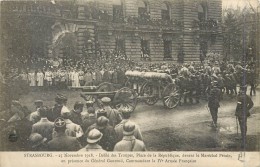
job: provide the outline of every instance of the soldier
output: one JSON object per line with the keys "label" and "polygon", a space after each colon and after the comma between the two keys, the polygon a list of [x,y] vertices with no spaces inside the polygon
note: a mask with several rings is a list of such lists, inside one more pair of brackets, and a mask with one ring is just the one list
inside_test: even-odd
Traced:
{"label": "soldier", "polygon": [[213,121],[212,124],[215,128],[217,128],[218,108],[220,107],[219,100],[220,102],[221,93],[220,89],[217,86],[218,81],[214,81],[211,83],[212,87],[208,92],[209,92],[208,99],[208,105],[212,118]]}
{"label": "soldier", "polygon": [[29,138],[29,142],[30,142],[32,146],[32,150],[29,151],[47,151],[47,142],[46,144],[47,138],[42,137],[40,134],[36,133],[32,133]]}
{"label": "soldier", "polygon": [[247,126],[247,119],[250,115],[249,109],[250,110],[253,106],[254,104],[250,97],[247,95],[246,94],[246,86],[242,86],[244,87],[240,87],[240,91],[237,97],[237,102],[236,111],[235,115],[237,120],[238,120],[241,132],[242,141],[241,143],[241,147],[244,148],[245,148],[246,144],[246,140]]}
{"label": "soldier", "polygon": [[39,113],[41,118],[39,122],[35,123],[32,127],[32,135],[33,133],[37,133],[39,134],[43,137],[46,138],[49,142],[52,138],[52,134],[54,126],[53,122],[50,122],[47,118],[47,116],[48,108],[43,106],[39,109]]}
{"label": "soldier", "polygon": [[100,131],[96,129],[93,129],[88,133],[87,138],[87,142],[88,144],[86,146],[79,150],[81,152],[86,151],[90,151],[105,152],[105,150],[98,144],[101,139],[102,139],[103,135]]}
{"label": "soldier", "polygon": [[[104,97],[101,99],[102,105],[103,103],[103,108],[100,113],[106,113],[105,114],[105,116],[109,119],[109,123],[114,129],[115,125],[116,125],[122,121],[122,118],[120,114],[116,109],[112,109],[109,104],[110,104],[111,100],[109,97]],[[99,117],[99,115],[96,116]],[[100,114],[102,115],[104,114]]]}
{"label": "soldier", "polygon": [[112,151],[115,145],[117,140],[115,131],[113,127],[109,125],[109,119],[104,116],[102,116],[97,119],[96,123],[90,126],[85,133],[85,135],[88,135],[91,130],[94,129],[98,129],[103,135],[103,136],[99,143],[102,147],[103,149],[108,151]]}
{"label": "soldier", "polygon": [[54,128],[56,135],[55,134],[52,140],[48,142],[48,150],[51,151],[78,151],[81,147],[80,143],[78,142],[77,138],[69,136],[67,136],[65,132],[66,128],[66,124],[64,119],[59,117],[54,121]]}
{"label": "soldier", "polygon": [[69,136],[80,138],[83,134],[83,131],[80,125],[74,123],[69,119],[71,115],[70,116],[71,112],[68,109],[63,107],[61,111],[61,116],[64,120],[66,124],[66,134]]}
{"label": "soldier", "polygon": [[89,113],[87,114],[83,117],[82,118],[83,123],[82,121],[82,127],[84,131],[85,132],[88,128],[88,127],[92,125],[96,122],[97,118],[95,111],[96,110],[92,107],[89,107],[87,111]]}
{"label": "soldier", "polygon": [[[123,137],[123,125],[127,122],[131,120],[129,120],[131,116],[131,111],[127,108],[122,108],[118,111],[122,113],[122,117],[123,119],[120,123],[115,126],[115,129],[117,136],[118,141],[121,141]],[[135,138],[140,140],[143,141],[143,139],[141,131],[138,125],[133,122],[135,124],[135,128],[134,133]]]}
{"label": "soldier", "polygon": [[127,121],[123,126],[123,132],[124,136],[122,140],[117,143],[114,148],[114,151],[146,151],[146,148],[144,142],[135,138],[134,134],[135,128],[135,124],[130,121]]}
{"label": "soldier", "polygon": [[61,94],[57,94],[56,98],[55,99],[56,103],[52,109],[51,113],[49,114],[48,118],[50,121],[54,121],[56,118],[60,117],[62,108],[67,106],[65,106],[67,102],[67,97]]}

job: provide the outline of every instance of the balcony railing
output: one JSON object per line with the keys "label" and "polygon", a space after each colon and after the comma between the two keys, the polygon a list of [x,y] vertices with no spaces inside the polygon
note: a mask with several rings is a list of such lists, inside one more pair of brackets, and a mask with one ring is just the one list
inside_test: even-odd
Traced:
{"label": "balcony railing", "polygon": [[210,19],[208,20],[202,21],[194,20],[192,25],[194,30],[195,29],[202,31],[217,31],[218,29],[218,22],[216,20]]}

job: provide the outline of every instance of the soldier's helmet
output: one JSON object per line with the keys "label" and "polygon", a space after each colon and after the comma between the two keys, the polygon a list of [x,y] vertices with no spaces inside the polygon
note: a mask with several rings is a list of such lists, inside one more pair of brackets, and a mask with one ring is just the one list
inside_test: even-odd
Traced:
{"label": "soldier's helmet", "polygon": [[100,116],[97,120],[96,125],[97,123],[97,128],[99,129],[103,129],[108,125],[109,119],[108,118],[104,116]]}
{"label": "soldier's helmet", "polygon": [[103,135],[100,131],[96,129],[93,129],[88,133],[87,138],[87,142],[90,143],[97,143],[103,136]]}
{"label": "soldier's helmet", "polygon": [[133,122],[129,121],[127,121],[123,126],[123,134],[127,136],[132,135],[134,134],[135,126],[135,124]]}
{"label": "soldier's helmet", "polygon": [[34,148],[38,146],[47,141],[47,138],[41,137],[43,136],[37,133],[32,133],[29,138],[30,143],[32,144],[32,148]]}

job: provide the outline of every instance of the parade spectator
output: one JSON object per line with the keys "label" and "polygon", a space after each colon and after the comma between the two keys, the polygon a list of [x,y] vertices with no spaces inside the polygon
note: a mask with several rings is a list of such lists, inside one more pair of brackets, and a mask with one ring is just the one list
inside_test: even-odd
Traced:
{"label": "parade spectator", "polygon": [[79,125],[82,126],[82,118],[81,114],[83,110],[84,104],[81,102],[77,101],[76,103],[75,101],[74,108],[75,109],[71,110],[70,115],[70,120],[74,123]]}
{"label": "parade spectator", "polygon": [[80,138],[83,134],[83,131],[80,125],[77,124],[72,122],[69,118],[71,117],[71,113],[68,109],[63,107],[61,111],[61,116],[64,120],[66,124],[66,134],[69,136]]}
{"label": "parade spectator", "polygon": [[42,71],[40,70],[39,70],[36,75],[37,85],[39,87],[43,87],[44,79],[44,75]]}
{"label": "parade spectator", "polygon": [[101,100],[101,101],[103,105],[103,109],[101,110],[100,111],[101,115],[103,113],[105,113],[106,116],[109,120],[109,124],[113,127],[122,121],[122,118],[120,114],[116,109],[112,109],[110,105],[111,99],[108,97],[103,97]]}
{"label": "parade spectator", "polygon": [[30,133],[34,134],[32,133],[37,133],[41,135],[41,136],[45,138],[49,141],[52,139],[52,134],[54,126],[53,122],[50,122],[47,117],[47,113],[49,112],[47,107],[43,106],[39,108],[39,113],[41,118],[40,121],[34,124],[33,124],[32,128],[32,132]]}
{"label": "parade spectator", "polygon": [[[120,111],[118,112],[122,113],[122,118],[123,118],[121,122],[115,126],[115,133],[116,131],[118,141],[121,141],[123,137],[123,125],[127,122],[131,120],[129,120],[131,116],[131,111],[129,110],[130,109],[125,107],[118,110]],[[139,140],[143,141],[143,139],[140,128],[136,123],[132,122],[135,126],[134,133],[135,138]]]}
{"label": "parade spectator", "polygon": [[43,101],[41,100],[36,100],[34,103],[36,107],[36,111],[32,112],[30,115],[29,120],[34,124],[40,120],[41,119],[40,115],[39,110],[43,105]]}
{"label": "parade spectator", "polygon": [[54,121],[57,118],[61,116],[61,111],[64,107],[66,110],[67,106],[66,108],[67,101],[67,97],[62,94],[57,94],[56,98],[55,99],[56,104],[53,107],[51,112],[49,112],[48,118],[50,121]]}
{"label": "parade spectator", "polygon": [[114,151],[146,151],[146,148],[144,142],[135,138],[134,133],[135,128],[135,124],[130,121],[127,121],[123,126],[123,132],[124,136],[122,140],[115,144]]}
{"label": "parade spectator", "polygon": [[96,122],[97,118],[95,111],[95,108],[93,107],[89,107],[87,110],[88,114],[84,115],[85,116],[81,118],[83,119],[82,126],[83,130],[86,131],[89,127],[90,126],[94,124]]}
{"label": "parade spectator", "polygon": [[66,123],[64,119],[59,117],[54,122],[54,129],[56,134],[53,136],[55,136],[52,140],[48,142],[48,150],[51,151],[77,151],[82,148],[76,137],[67,136],[65,132],[66,130]]}
{"label": "parade spectator", "polygon": [[40,134],[36,133],[32,133],[29,138],[29,141],[31,145],[31,149],[32,147],[31,151],[47,151],[47,138],[42,137]]}
{"label": "parade spectator", "polygon": [[79,150],[81,152],[88,151],[93,152],[91,151],[100,152],[105,152],[105,150],[99,145],[99,141],[102,139],[103,135],[100,131],[96,129],[93,129],[88,133],[87,138],[87,142],[88,144],[86,146]]}
{"label": "parade spectator", "polygon": [[102,147],[104,150],[109,151],[113,151],[114,146],[117,140],[115,131],[113,127],[109,125],[109,121],[107,117],[102,116],[97,119],[96,123],[90,126],[85,133],[85,135],[88,135],[91,130],[94,129],[98,129],[103,135],[99,143]]}

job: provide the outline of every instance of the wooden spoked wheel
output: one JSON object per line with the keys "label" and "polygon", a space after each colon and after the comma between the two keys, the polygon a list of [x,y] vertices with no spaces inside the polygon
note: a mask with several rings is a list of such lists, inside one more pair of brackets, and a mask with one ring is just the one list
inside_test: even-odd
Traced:
{"label": "wooden spoked wheel", "polygon": [[133,112],[137,104],[137,95],[135,91],[127,87],[124,87],[122,88],[118,91],[117,92],[114,97],[113,102],[113,103],[115,107],[115,108],[119,109],[120,108],[126,108],[131,109],[129,110]]}
{"label": "wooden spoked wheel", "polygon": [[166,86],[163,92],[163,100],[162,98],[165,107],[169,108],[170,109],[175,108],[180,102],[181,96],[180,91],[176,85],[174,84],[170,84]]}
{"label": "wooden spoked wheel", "polygon": [[154,84],[150,82],[147,82],[142,86],[140,94],[144,99],[144,102],[149,105],[154,105],[159,99],[159,86]]}

